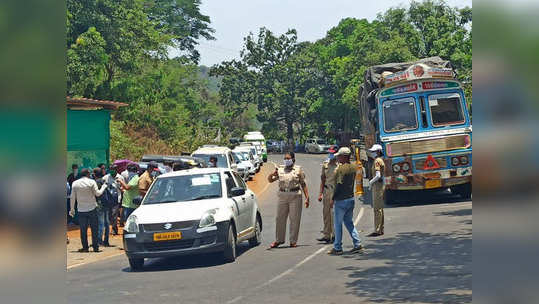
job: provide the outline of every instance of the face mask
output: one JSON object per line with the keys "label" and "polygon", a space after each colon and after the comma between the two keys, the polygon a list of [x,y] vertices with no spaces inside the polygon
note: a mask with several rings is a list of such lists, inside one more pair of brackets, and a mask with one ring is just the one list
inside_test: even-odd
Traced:
{"label": "face mask", "polygon": [[284,165],[287,167],[291,167],[293,164],[293,160],[291,159],[284,159]]}
{"label": "face mask", "polygon": [[73,172],[74,176],[77,176],[78,174],[78,169],[74,169]]}

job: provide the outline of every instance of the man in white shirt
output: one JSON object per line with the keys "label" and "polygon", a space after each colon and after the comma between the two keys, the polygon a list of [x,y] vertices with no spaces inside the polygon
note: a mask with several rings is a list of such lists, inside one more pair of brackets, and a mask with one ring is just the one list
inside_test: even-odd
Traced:
{"label": "man in white shirt", "polygon": [[92,234],[92,245],[94,252],[99,252],[98,233],[98,220],[96,208],[97,204],[96,197],[101,196],[107,187],[106,182],[99,190],[96,181],[90,178],[90,172],[87,168],[81,169],[81,178],[73,182],[72,187],[70,203],[71,203],[70,215],[75,216],[75,202],[77,202],[77,207],[82,247],[79,252],[89,252],[87,233],[88,226],[90,226]]}

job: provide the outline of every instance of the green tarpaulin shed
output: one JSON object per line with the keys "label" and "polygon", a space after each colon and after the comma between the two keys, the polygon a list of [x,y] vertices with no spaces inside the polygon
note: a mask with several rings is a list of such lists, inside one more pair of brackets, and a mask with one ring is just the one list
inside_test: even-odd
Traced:
{"label": "green tarpaulin shed", "polygon": [[67,159],[68,173],[72,164],[77,164],[81,167],[94,168],[97,164],[102,163],[109,164],[110,131],[109,124],[111,111],[128,104],[118,102],[97,100],[82,98],[75,98],[67,97],[67,104]]}

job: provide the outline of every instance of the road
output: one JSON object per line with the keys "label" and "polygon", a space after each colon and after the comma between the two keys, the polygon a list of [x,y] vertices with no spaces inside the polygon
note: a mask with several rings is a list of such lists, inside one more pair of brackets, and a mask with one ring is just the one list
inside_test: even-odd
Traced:
{"label": "road", "polygon": [[[303,210],[300,237],[297,248],[267,249],[274,238],[276,183],[270,185],[258,197],[264,224],[262,246],[250,249],[247,244],[241,244],[238,259],[232,264],[223,264],[214,256],[167,258],[147,261],[143,272],[131,272],[125,255],[67,270],[68,303],[273,303],[379,303],[383,302],[402,303],[469,303],[472,298],[472,202],[459,200],[448,192],[432,193],[428,195],[411,194],[403,202],[385,208],[385,236],[378,238],[367,238],[373,227],[372,208],[367,204],[356,206],[354,219],[359,219],[358,227],[366,251],[360,255],[327,256],[326,252],[331,247],[317,242],[322,225],[322,206],[316,199],[319,187],[320,164],[325,156],[299,154],[296,162],[305,169],[311,200],[311,208]],[[352,249],[350,237],[345,233],[344,250]],[[278,163],[282,161],[282,155],[270,155],[269,160]]]}

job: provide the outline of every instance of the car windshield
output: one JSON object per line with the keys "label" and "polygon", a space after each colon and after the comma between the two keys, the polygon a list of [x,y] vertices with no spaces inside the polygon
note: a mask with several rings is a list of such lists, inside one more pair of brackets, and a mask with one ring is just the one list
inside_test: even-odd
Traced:
{"label": "car windshield", "polygon": [[317,140],[316,139],[316,143],[320,145],[325,145],[326,143],[326,141],[321,139]]}
{"label": "car windshield", "polygon": [[432,122],[434,126],[441,126],[446,125],[459,124],[464,123],[464,116],[461,104],[461,100],[459,94],[449,94],[433,95],[429,96],[429,106],[432,116]]}
{"label": "car windshield", "polygon": [[417,121],[416,108],[414,98],[409,97],[401,99],[385,101],[383,104],[384,128],[386,132],[395,132],[399,131],[417,129]]}
{"label": "car windshield", "polygon": [[244,156],[240,153],[233,153],[233,157],[237,164],[238,163],[244,161],[245,161]]}
{"label": "car windshield", "polygon": [[202,159],[207,163],[209,164],[209,158],[213,156],[217,158],[217,167],[222,168],[228,168],[228,165],[227,160],[224,154],[194,154],[193,157],[201,158]]}
{"label": "car windshield", "polygon": [[220,173],[212,173],[210,174],[200,174],[186,175],[163,178],[159,178],[153,183],[142,204],[160,204],[165,203],[189,201],[213,198],[218,198],[222,197]]}

